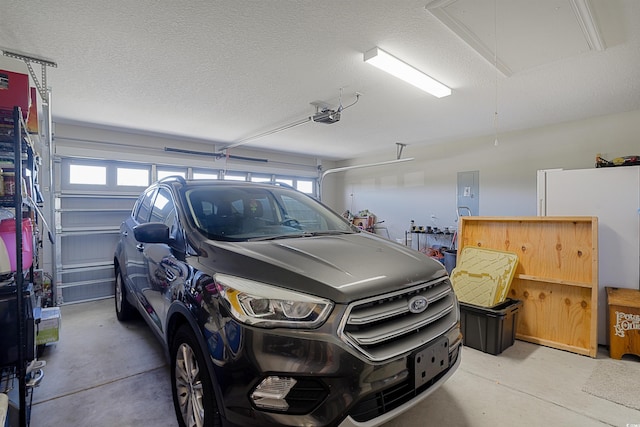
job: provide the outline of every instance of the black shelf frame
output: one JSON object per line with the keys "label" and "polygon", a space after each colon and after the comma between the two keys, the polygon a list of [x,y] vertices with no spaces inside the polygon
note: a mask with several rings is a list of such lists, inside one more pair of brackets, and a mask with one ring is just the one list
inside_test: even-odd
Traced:
{"label": "black shelf frame", "polygon": [[[13,143],[13,166],[15,178],[14,195],[0,198],[0,205],[7,207],[12,206],[15,210],[16,270],[13,276],[13,284],[15,285],[16,323],[17,352],[15,361],[2,367],[3,374],[13,371],[18,381],[18,422],[20,427],[25,427],[29,425],[30,405],[29,397],[33,389],[27,385],[28,366],[36,357],[35,350],[30,352],[28,346],[35,346],[35,331],[27,331],[28,327],[34,328],[34,323],[28,321],[28,317],[34,320],[33,313],[27,313],[28,308],[33,311],[34,307],[25,300],[32,291],[28,289],[34,278],[32,265],[28,272],[23,269],[23,220],[25,213],[29,214],[31,210],[29,203],[25,203],[22,191],[22,181],[25,168],[22,162],[26,162],[28,168],[31,172],[30,191],[34,195],[34,184],[37,167],[35,159],[35,150],[24,122],[21,107],[14,107],[12,112],[13,128],[13,134],[6,138],[1,138],[3,143]],[[37,244],[34,244],[32,257],[37,251]],[[22,157],[26,153],[26,160]],[[30,274],[27,280],[26,273]],[[12,418],[9,416],[10,423]]]}

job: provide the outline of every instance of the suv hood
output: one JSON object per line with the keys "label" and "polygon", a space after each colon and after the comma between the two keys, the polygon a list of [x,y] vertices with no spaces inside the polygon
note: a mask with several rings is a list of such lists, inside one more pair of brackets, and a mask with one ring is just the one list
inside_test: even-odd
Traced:
{"label": "suv hood", "polygon": [[[405,289],[408,284],[424,282],[445,276],[446,272],[442,264],[415,250],[368,233],[356,233],[326,236],[304,237],[264,241],[236,242],[204,241],[199,262],[221,272],[229,273],[283,287],[316,295],[345,303],[364,297],[385,293],[398,289]],[[247,271],[247,258],[251,258],[252,269]]]}

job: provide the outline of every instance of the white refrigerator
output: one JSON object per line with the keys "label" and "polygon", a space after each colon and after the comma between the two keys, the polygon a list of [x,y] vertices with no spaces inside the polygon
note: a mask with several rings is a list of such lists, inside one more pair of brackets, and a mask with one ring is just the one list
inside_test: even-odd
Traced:
{"label": "white refrigerator", "polygon": [[557,216],[598,216],[598,252],[599,266],[598,319],[598,344],[607,344],[607,300],[605,287],[612,287],[640,289],[640,166],[623,166],[574,170],[538,170],[538,215]]}

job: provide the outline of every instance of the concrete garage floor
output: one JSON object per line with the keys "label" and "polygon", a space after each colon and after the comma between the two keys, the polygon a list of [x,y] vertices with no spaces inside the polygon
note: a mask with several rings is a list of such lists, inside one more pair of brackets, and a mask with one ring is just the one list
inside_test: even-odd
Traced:
{"label": "concrete garage floor", "polygon": [[[31,423],[32,427],[65,426],[119,427],[134,426],[173,427],[177,426],[170,391],[169,369],[160,346],[142,319],[121,325],[115,318],[112,299],[62,306],[62,327],[59,342],[48,346],[41,358],[47,362],[44,380],[34,393]],[[439,426],[582,426],[619,426],[640,425],[640,411],[603,399],[581,390],[599,364],[629,364],[634,370],[640,363],[636,357],[619,361],[609,359],[606,349],[602,349],[596,359],[519,341],[497,356],[464,347],[461,367],[446,384],[415,408],[384,427]]]}

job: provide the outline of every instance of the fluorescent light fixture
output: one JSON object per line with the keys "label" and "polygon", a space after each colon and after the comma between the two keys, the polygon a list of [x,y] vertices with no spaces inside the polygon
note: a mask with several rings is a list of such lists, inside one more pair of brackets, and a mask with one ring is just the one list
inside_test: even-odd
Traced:
{"label": "fluorescent light fixture", "polygon": [[364,54],[364,61],[427,92],[439,98],[451,95],[451,89],[420,71],[379,48],[375,47]]}

